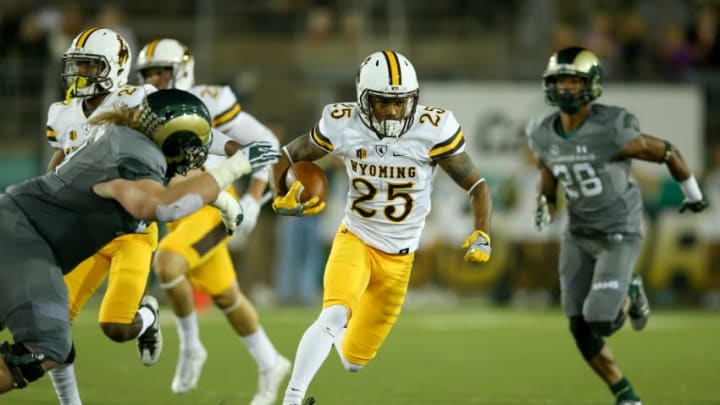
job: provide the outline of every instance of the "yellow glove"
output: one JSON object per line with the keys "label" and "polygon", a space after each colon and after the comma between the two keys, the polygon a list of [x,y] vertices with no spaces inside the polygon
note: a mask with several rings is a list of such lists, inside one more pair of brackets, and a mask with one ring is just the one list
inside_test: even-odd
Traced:
{"label": "yellow glove", "polygon": [[293,216],[308,216],[317,214],[324,210],[325,206],[325,202],[321,202],[318,197],[314,197],[303,203],[298,200],[303,191],[304,187],[301,182],[296,180],[284,196],[276,196],[272,204],[273,209],[278,215]]}
{"label": "yellow glove", "polygon": [[490,259],[491,249],[490,242],[491,240],[488,234],[480,230],[475,230],[463,243],[462,247],[468,249],[464,256],[464,260],[470,262],[486,262]]}

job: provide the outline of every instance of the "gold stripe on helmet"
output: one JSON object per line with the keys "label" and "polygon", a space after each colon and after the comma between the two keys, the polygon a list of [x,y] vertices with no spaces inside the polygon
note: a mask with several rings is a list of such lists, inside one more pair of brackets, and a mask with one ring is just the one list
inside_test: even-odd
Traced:
{"label": "gold stripe on helmet", "polygon": [[215,117],[212,121],[212,126],[217,127],[226,123],[230,121],[236,117],[241,111],[241,107],[239,103],[235,103],[232,107]]}
{"label": "gold stripe on helmet", "polygon": [[148,58],[152,58],[154,55],[155,50],[159,42],[159,39],[155,39],[148,44],[147,49],[145,55]]}
{"label": "gold stripe on helmet", "polygon": [[162,146],[170,137],[173,134],[180,131],[189,131],[195,133],[201,141],[203,145],[207,145],[211,138],[211,131],[210,124],[201,116],[197,114],[186,114],[174,118],[162,124],[157,130],[153,136],[154,139],[157,144]]}
{"label": "gold stripe on helmet", "polygon": [[79,37],[76,46],[78,48],[83,48],[85,45],[88,39],[91,34],[99,29],[99,27],[91,27],[82,33]]}
{"label": "gold stripe on helmet", "polygon": [[386,50],[383,53],[387,61],[390,78],[389,79],[389,84],[393,86],[399,86],[401,83],[401,77],[400,68],[397,56],[394,51]]}
{"label": "gold stripe on helmet", "polygon": [[55,130],[49,126],[47,126],[46,129],[46,135],[48,139],[48,141],[56,142],[57,140],[57,134]]}

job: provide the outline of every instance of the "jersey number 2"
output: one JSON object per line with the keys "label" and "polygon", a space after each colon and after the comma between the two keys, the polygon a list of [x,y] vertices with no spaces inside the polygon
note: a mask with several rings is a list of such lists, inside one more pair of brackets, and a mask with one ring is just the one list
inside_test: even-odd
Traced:
{"label": "jersey number 2", "polygon": [[557,164],[553,166],[553,175],[560,180],[567,196],[572,199],[578,199],[581,195],[584,197],[592,197],[602,194],[602,183],[591,164],[586,162],[581,162],[570,165],[562,164]]}
{"label": "jersey number 2", "polygon": [[[402,209],[399,213],[395,206],[388,206],[383,210],[386,218],[393,222],[402,222],[410,213],[413,207],[413,198],[407,191],[413,188],[413,183],[410,182],[406,183],[388,184],[387,201],[399,199],[404,204]],[[378,210],[362,208],[361,203],[372,200],[376,197],[378,190],[375,186],[366,180],[359,178],[354,178],[351,183],[353,187],[361,196],[354,199],[351,205],[351,209],[355,211],[361,216],[365,218],[370,218],[374,216]]]}

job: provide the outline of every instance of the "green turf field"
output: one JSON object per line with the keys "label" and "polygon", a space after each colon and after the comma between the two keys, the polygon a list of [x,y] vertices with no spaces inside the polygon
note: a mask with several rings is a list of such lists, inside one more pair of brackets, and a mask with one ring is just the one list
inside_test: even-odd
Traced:
{"label": "green turf field", "polygon": [[[345,372],[333,351],[311,386],[308,394],[316,396],[318,405],[363,404],[613,404],[609,391],[582,361],[576,350],[559,311],[527,311],[469,308],[431,311],[406,310],[376,359],[357,375]],[[149,368],[141,365],[133,342],[118,345],[105,338],[95,323],[96,310],[87,307],[73,330],[78,351],[76,367],[79,376],[81,393],[85,404],[247,404],[255,390],[256,370],[243,345],[232,333],[217,310],[201,316],[201,335],[210,353],[198,389],[184,396],[174,396],[169,389],[176,359],[177,341],[174,325],[166,309],[162,314],[165,349],[159,363]],[[609,340],[620,364],[647,405],[720,404],[720,312],[667,312],[655,311],[646,331],[637,334],[628,327]],[[282,352],[291,357],[302,332],[317,314],[315,309],[265,309],[260,311],[266,329]],[[26,389],[0,396],[0,404],[56,404],[49,379],[45,377]],[[8,338],[5,331],[0,340]]]}

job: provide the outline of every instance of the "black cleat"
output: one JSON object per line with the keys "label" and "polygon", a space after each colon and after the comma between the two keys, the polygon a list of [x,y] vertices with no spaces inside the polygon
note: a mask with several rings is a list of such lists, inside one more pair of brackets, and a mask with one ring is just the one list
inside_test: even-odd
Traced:
{"label": "black cleat", "polygon": [[315,404],[315,400],[314,397],[308,397],[303,403],[303,405],[311,405]]}
{"label": "black cleat", "polygon": [[649,301],[643,287],[642,277],[638,274],[633,274],[630,283],[628,293],[630,300],[630,306],[628,312],[630,319],[632,328],[637,331],[643,330],[646,326],[650,315]]}
{"label": "black cleat", "polygon": [[155,320],[151,326],[147,328],[145,332],[137,338],[138,350],[140,358],[143,364],[147,366],[150,366],[155,364],[159,358],[162,348],[163,341],[159,321],[159,306],[157,300],[153,297],[148,295],[142,298],[140,308],[145,307],[151,310],[155,316]]}

